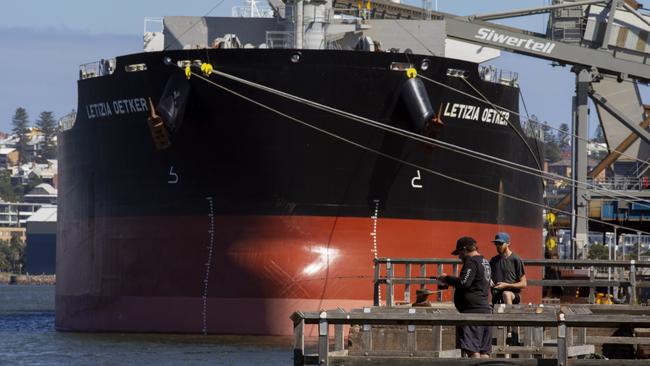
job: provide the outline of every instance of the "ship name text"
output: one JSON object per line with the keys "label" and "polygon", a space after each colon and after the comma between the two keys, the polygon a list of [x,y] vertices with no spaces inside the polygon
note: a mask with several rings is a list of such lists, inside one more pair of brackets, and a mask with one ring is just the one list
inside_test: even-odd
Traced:
{"label": "ship name text", "polygon": [[499,33],[489,28],[480,28],[474,36],[476,39],[483,40],[502,45],[530,50],[538,53],[551,54],[556,45],[555,42],[539,42],[533,38],[522,38],[505,34]]}
{"label": "ship name text", "polygon": [[130,98],[128,99],[124,99],[88,104],[85,107],[88,119],[93,119],[107,117],[114,115],[118,115],[142,112],[148,112],[148,107],[145,98]]}
{"label": "ship name text", "polygon": [[499,111],[492,108],[482,108],[479,106],[456,103],[451,103],[447,102],[444,109],[443,116],[473,121],[479,121],[487,123],[502,125],[507,125],[509,119],[510,113],[506,111]]}

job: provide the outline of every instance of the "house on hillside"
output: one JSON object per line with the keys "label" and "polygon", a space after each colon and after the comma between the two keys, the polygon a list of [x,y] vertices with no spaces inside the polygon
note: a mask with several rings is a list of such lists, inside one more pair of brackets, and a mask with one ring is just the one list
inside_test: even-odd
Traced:
{"label": "house on hillside", "polygon": [[18,151],[14,148],[0,148],[0,169],[9,167],[17,165],[19,160],[19,155]]}
{"label": "house on hillside", "polygon": [[46,183],[42,183],[38,185],[24,196],[23,201],[27,203],[38,203],[56,205],[58,192],[52,185]]}
{"label": "house on hillside", "polygon": [[56,237],[57,207],[42,207],[27,220],[26,227],[25,271],[32,274],[56,274]]}

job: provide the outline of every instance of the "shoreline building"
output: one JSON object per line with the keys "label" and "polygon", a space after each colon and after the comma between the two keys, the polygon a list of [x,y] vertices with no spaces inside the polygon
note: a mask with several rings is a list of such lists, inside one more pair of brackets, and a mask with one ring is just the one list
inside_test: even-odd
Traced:
{"label": "shoreline building", "polygon": [[32,274],[56,274],[56,238],[57,206],[47,206],[41,208],[28,219],[26,225],[26,233],[25,272]]}

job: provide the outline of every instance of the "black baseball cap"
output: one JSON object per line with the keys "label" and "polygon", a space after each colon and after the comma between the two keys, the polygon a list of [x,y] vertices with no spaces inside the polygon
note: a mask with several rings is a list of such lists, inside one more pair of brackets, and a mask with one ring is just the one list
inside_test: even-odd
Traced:
{"label": "black baseball cap", "polygon": [[454,255],[458,255],[459,251],[460,250],[475,246],[476,245],[476,241],[474,238],[466,236],[467,237],[462,237],[457,240],[456,245],[456,249],[450,254]]}

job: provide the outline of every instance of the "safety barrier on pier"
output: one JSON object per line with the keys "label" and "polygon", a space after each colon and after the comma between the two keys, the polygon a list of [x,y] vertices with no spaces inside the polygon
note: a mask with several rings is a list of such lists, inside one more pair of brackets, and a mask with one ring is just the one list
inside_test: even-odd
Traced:
{"label": "safety barrier on pier", "polygon": [[[360,309],[347,312],[340,309],[314,312],[296,312],[291,316],[294,326],[294,365],[316,364],[321,365],[474,365],[484,364],[537,365],[645,365],[649,360],[633,359],[575,359],[576,356],[594,355],[594,344],[587,344],[595,340],[604,343],[650,344],[649,338],[599,337],[588,337],[586,328],[650,328],[650,310],[646,307],[635,306],[636,311],[624,310],[608,313],[593,314],[588,305],[532,307],[525,306],[504,306],[492,314],[461,314],[450,308],[376,307]],[[443,326],[476,325],[493,326],[496,342],[490,359],[459,359],[460,350],[454,348],[443,349]],[[305,347],[305,326],[317,325],[318,343],[312,347]],[[507,341],[507,327],[520,332],[523,339],[514,345]],[[344,331],[346,325],[350,326],[350,334],[346,343]],[[424,343],[422,337],[426,329],[431,333]],[[506,358],[514,353],[520,358]]]}
{"label": "safety barrier on pier", "polygon": [[[584,287],[589,288],[589,303],[595,303],[596,297],[595,291],[597,287],[625,288],[627,295],[625,300],[630,304],[638,304],[637,288],[650,288],[650,280],[639,280],[638,269],[650,269],[650,261],[573,260],[539,259],[523,260],[525,266],[531,266],[577,268],[585,268],[588,272],[588,279],[527,279],[528,286],[557,287]],[[375,258],[374,263],[374,305],[379,307],[381,286],[385,286],[386,290],[385,306],[395,306],[396,285],[403,286],[403,303],[410,303],[411,285],[418,285],[422,288],[437,283],[437,277],[445,272],[444,266],[453,270],[449,274],[458,275],[458,266],[462,263],[458,260],[446,258]],[[617,276],[611,276],[607,279],[600,279],[598,276],[599,270],[602,274],[606,268],[621,268]],[[437,300],[442,302],[442,293],[437,291]],[[402,276],[395,276],[395,272],[405,274]],[[396,271],[397,266],[403,267]]]}

